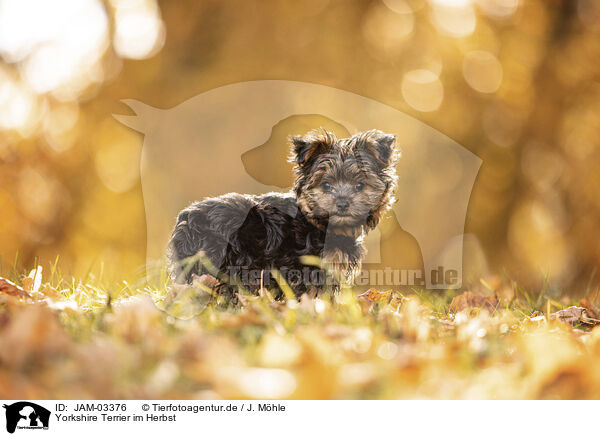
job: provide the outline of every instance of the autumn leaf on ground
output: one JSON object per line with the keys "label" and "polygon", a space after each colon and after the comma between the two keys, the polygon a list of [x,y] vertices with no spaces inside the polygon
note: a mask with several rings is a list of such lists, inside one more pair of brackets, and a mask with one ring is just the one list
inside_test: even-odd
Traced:
{"label": "autumn leaf on ground", "polygon": [[364,293],[359,295],[358,298],[364,298],[374,302],[377,301],[386,301],[390,299],[392,293],[391,290],[383,291],[378,291],[374,289],[370,289],[365,292]]}
{"label": "autumn leaf on ground", "polygon": [[376,303],[387,303],[391,298],[392,294],[392,290],[384,291],[378,291],[372,288],[362,293],[356,297],[359,304],[363,312],[364,313],[368,312],[372,307]]}
{"label": "autumn leaf on ground", "polygon": [[550,319],[556,319],[560,321],[568,323],[573,324],[577,322],[584,324],[591,325],[595,325],[600,324],[600,319],[591,317],[588,311],[585,307],[571,306],[567,308],[554,313],[550,314]]}
{"label": "autumn leaf on ground", "polygon": [[4,293],[11,296],[20,297],[31,297],[25,290],[14,283],[4,278],[0,278],[0,293]]}
{"label": "autumn leaf on ground", "polygon": [[498,299],[494,296],[484,297],[484,296],[475,294],[469,291],[453,298],[448,311],[456,313],[468,308],[477,307],[484,308],[494,312],[497,309],[499,304]]}
{"label": "autumn leaf on ground", "polygon": [[595,319],[600,320],[600,311],[593,306],[590,301],[586,298],[582,298],[580,301],[580,306],[586,309],[587,313],[590,317]]}

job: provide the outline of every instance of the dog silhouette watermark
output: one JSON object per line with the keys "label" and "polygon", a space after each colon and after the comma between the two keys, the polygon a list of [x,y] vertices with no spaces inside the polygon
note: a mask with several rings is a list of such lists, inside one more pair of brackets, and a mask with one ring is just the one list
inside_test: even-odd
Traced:
{"label": "dog silhouette watermark", "polygon": [[8,433],[14,433],[16,429],[43,429],[47,430],[49,427],[49,421],[51,412],[47,409],[35,403],[25,401],[21,401],[8,405],[4,404],[6,419],[6,429]]}
{"label": "dog silhouette watermark", "polygon": [[[177,212],[191,202],[232,192],[251,194],[288,191],[290,187],[264,183],[265,176],[249,174],[242,157],[269,142],[277,126],[291,117],[318,115],[332,120],[351,133],[375,128],[395,134],[403,157],[397,163],[398,182],[397,199],[391,211],[399,226],[415,238],[420,249],[424,273],[416,280],[429,289],[459,288],[462,284],[463,234],[470,195],[482,162],[480,158],[451,139],[422,122],[380,102],[332,87],[293,81],[264,80],[232,84],[200,94],[170,109],[158,109],[134,100],[123,100],[137,115],[113,115],[120,122],[144,134],[141,165],[141,180],[147,223],[147,263],[163,258]],[[406,270],[391,267],[395,253],[403,253],[403,246],[392,247],[387,256],[382,255],[381,245],[386,236],[377,228],[364,239],[368,254],[363,264],[373,264],[382,271],[390,268],[400,274]],[[276,167],[276,162],[269,162],[261,172],[265,173]],[[306,131],[290,131],[289,134],[302,134]]]}

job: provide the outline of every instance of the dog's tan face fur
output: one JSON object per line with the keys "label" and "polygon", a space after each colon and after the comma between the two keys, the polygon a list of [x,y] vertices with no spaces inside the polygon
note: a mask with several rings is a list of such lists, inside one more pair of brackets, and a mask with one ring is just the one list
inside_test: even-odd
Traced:
{"label": "dog's tan face fur", "polygon": [[336,230],[361,229],[370,230],[376,226],[382,213],[393,203],[393,193],[397,179],[395,168],[397,154],[394,148],[395,137],[376,130],[356,134],[349,138],[337,139],[330,131],[312,132],[304,136],[292,137],[292,151],[296,174],[295,190],[298,204],[309,220],[318,226]]}

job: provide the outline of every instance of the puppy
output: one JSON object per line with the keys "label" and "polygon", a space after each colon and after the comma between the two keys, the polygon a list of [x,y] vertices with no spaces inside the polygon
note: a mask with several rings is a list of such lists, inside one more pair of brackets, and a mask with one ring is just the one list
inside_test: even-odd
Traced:
{"label": "puppy", "polygon": [[207,279],[221,295],[235,296],[236,288],[241,287],[255,293],[262,288],[271,288],[278,297],[282,297],[286,282],[297,296],[314,289],[318,292],[330,284],[334,289],[344,282],[349,284],[359,271],[365,251],[361,242],[366,233],[376,227],[383,213],[391,206],[397,179],[396,164],[395,136],[376,130],[358,133],[348,138],[338,139],[330,132],[322,130],[290,138],[296,180],[290,193],[270,193],[256,196],[233,193],[194,203],[179,213],[170,243],[170,255],[175,281],[190,282],[197,276]]}

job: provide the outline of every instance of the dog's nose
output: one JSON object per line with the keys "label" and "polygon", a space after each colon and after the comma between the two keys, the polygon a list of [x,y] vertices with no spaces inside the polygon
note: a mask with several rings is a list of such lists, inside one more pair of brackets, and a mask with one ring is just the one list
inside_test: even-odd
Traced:
{"label": "dog's nose", "polygon": [[349,201],[344,199],[339,199],[341,200],[337,200],[336,205],[337,209],[341,212],[345,212],[349,207]]}

